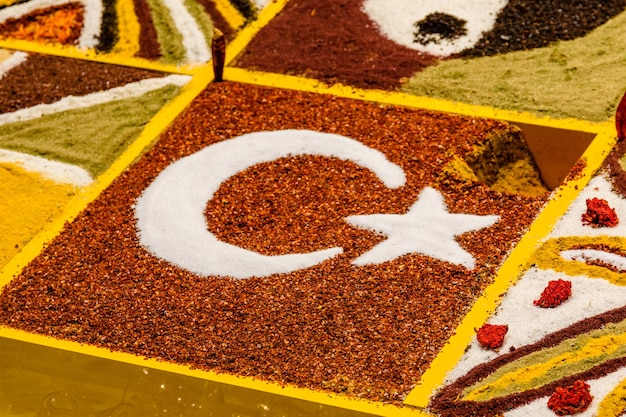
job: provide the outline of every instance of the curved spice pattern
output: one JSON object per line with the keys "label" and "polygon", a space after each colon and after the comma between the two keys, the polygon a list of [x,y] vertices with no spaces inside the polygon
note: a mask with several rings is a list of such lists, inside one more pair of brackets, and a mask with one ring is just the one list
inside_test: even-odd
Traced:
{"label": "curved spice pattern", "polygon": [[91,1],[37,0],[25,3],[10,4],[0,10],[0,38],[38,41],[66,45],[75,45],[81,48],[92,49],[100,53],[112,53],[125,57],[139,57],[177,65],[198,65],[210,61],[210,45],[213,34],[212,12],[219,21],[221,17],[210,0],[204,0],[208,7],[194,0],[186,0],[182,2],[143,0],[101,0]]}

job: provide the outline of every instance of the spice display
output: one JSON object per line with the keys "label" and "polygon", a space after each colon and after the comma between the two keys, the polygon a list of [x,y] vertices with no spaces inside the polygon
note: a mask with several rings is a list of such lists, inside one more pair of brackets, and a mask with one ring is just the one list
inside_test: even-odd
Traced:
{"label": "spice display", "polygon": [[[620,140],[613,149],[604,164],[570,205],[566,213],[558,219],[546,239],[532,256],[532,263],[515,284],[503,294],[497,310],[488,320],[493,323],[504,322],[516,328],[515,332],[509,333],[498,352],[487,351],[477,342],[470,345],[460,361],[447,377],[447,381],[431,403],[432,409],[442,416],[471,415],[496,415],[513,409],[520,415],[542,415],[576,413],[584,410],[593,415],[619,415],[626,405],[620,397],[626,380],[626,356],[622,349],[626,327],[626,283],[624,279],[626,243],[618,216],[624,209],[625,176],[622,163],[626,147]],[[604,219],[598,223],[614,224],[610,227],[592,227],[582,221],[581,217],[589,219]],[[598,398],[591,402],[590,391]]]}
{"label": "spice display", "polygon": [[[314,78],[328,84],[338,83],[365,88],[400,90],[406,93],[552,116],[556,118],[572,118],[602,121],[613,116],[615,108],[606,101],[617,104],[626,89],[622,68],[626,53],[622,29],[626,21],[625,4],[617,0],[600,3],[586,1],[571,2],[555,0],[540,3],[524,0],[511,0],[504,2],[447,2],[425,6],[421,3],[398,0],[305,0],[288,3],[283,12],[270,22],[236,59],[235,65],[242,68]],[[449,20],[455,17],[462,21],[464,28],[477,26],[492,20],[491,27],[481,27],[482,36],[470,48],[461,28],[456,32]],[[456,40],[467,48],[443,55],[416,50],[427,39],[435,49]],[[418,23],[426,23],[426,30],[420,33],[415,30]],[[589,50],[603,50],[602,55],[590,57]],[[458,33],[456,38],[447,33]]]}
{"label": "spice display", "polygon": [[[290,386],[346,402],[411,408],[413,390],[430,389],[418,402],[439,417],[466,416],[602,414],[609,403],[616,416],[626,408],[626,231],[619,219],[626,209],[626,145],[624,138],[624,78],[626,4],[621,0],[603,2],[548,0],[409,2],[402,0],[190,0],[180,1],[128,0],[55,3],[10,0],[0,7],[0,37],[61,56],[0,50],[0,191],[12,197],[0,203],[0,267],[9,262],[45,226],[64,214],[65,203],[84,208],[65,219],[63,229],[28,247],[29,262],[14,268],[0,294],[0,328],[52,337],[72,346],[95,347],[212,373],[216,378],[242,377],[266,387]],[[560,186],[544,183],[546,165],[525,135],[561,135],[580,134],[604,152],[581,155]],[[398,90],[425,98],[344,88],[298,91],[316,84],[294,76],[370,89]],[[602,130],[614,113],[618,142],[602,167],[599,159],[611,145]],[[491,110],[439,101],[432,97],[485,105]],[[62,58],[88,48],[89,60]],[[120,66],[104,63],[123,57],[134,57]],[[451,114],[418,108],[422,106],[450,110]],[[553,209],[565,215],[549,220]]]}

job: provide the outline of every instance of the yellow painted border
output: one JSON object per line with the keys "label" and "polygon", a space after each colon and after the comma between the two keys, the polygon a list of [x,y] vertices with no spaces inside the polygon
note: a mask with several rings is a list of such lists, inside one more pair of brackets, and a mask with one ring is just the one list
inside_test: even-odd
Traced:
{"label": "yellow painted border", "polygon": [[78,59],[108,64],[124,66],[177,74],[192,75],[202,71],[203,66],[179,66],[164,64],[140,58],[126,56],[114,53],[99,54],[93,50],[89,49],[83,49],[72,46],[64,46],[20,40],[5,39],[0,41],[0,48],[43,54],[68,58]]}
{"label": "yellow painted border", "polygon": [[[226,67],[224,71],[224,80],[276,88],[318,93],[353,99],[414,108],[486,118],[496,119],[541,126],[592,133],[598,133],[611,123],[596,123],[574,119],[554,119],[547,117],[539,117],[530,113],[523,113],[484,106],[453,102],[446,100],[428,97],[411,95],[406,93],[377,90],[365,90],[339,84],[329,85],[316,80],[287,75],[262,72],[233,67]],[[610,125],[614,130],[614,125]]]}
{"label": "yellow painted border", "polygon": [[[41,345],[62,350],[120,362],[145,368],[146,367],[200,379],[254,390],[279,396],[292,398],[342,409],[351,412],[359,412],[384,417],[429,417],[429,415],[412,408],[396,406],[351,398],[324,392],[305,389],[257,380],[251,377],[243,377],[194,369],[185,366],[142,357],[127,353],[111,351],[107,349],[49,337],[0,326],[0,336],[14,340]],[[340,417],[342,414],[332,414]]]}
{"label": "yellow painted border", "polygon": [[243,26],[246,20],[242,14],[231,4],[229,0],[213,0],[216,8],[232,29],[236,30]]}
{"label": "yellow painted border", "polygon": [[277,15],[283,10],[289,0],[273,0],[261,10],[256,20],[255,20],[246,26],[239,32],[237,36],[228,46],[226,53],[226,57],[225,61],[227,65],[237,57],[243,50],[257,33]]}

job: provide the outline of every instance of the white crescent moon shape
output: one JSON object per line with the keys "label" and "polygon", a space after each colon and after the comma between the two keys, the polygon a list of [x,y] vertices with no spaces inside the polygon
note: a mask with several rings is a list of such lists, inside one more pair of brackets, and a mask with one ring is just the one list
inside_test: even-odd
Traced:
{"label": "white crescent moon shape", "polygon": [[214,144],[171,164],[158,175],[137,200],[135,208],[136,223],[141,244],[154,255],[199,275],[208,276],[227,276],[237,278],[261,277],[279,273],[287,273],[316,265],[343,252],[342,248],[336,247],[314,252],[267,256],[219,240],[209,231],[204,211],[208,202],[224,181],[252,166],[283,157],[301,155],[320,155],[351,161],[372,171],[390,188],[397,188],[405,184],[405,174],[401,167],[389,161],[384,154],[357,141],[343,136],[306,130],[284,130],[280,131],[250,133]]}

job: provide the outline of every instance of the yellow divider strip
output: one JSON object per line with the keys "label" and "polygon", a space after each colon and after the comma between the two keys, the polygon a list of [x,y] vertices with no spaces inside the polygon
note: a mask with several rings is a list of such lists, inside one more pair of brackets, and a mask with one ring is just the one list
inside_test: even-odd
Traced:
{"label": "yellow divider strip", "polygon": [[546,117],[539,117],[530,113],[521,113],[513,111],[496,109],[491,107],[453,102],[441,99],[380,90],[365,90],[339,84],[329,85],[316,80],[287,75],[262,72],[233,67],[227,67],[224,71],[224,79],[232,81],[263,86],[324,94],[348,98],[407,107],[417,108],[478,117],[496,119],[556,128],[596,133],[603,127],[604,123],[595,123],[574,119],[563,119],[557,120]]}
{"label": "yellow divider strip", "polygon": [[226,59],[225,61],[227,65],[242,51],[257,33],[279,13],[280,13],[289,0],[273,0],[261,10],[256,20],[255,20],[242,29],[237,36],[228,46],[226,53]]}
{"label": "yellow divider strip", "polygon": [[613,126],[606,124],[582,156],[587,159],[587,165],[580,178],[572,179],[554,191],[550,200],[499,270],[494,281],[477,301],[456,330],[454,335],[439,353],[416,387],[405,399],[405,404],[423,408],[427,406],[430,397],[443,383],[447,374],[456,365],[475,336],[475,329],[483,325],[498,306],[502,296],[519,278],[527,268],[538,245],[549,234],[556,222],[563,215],[591,178],[594,173],[601,165],[615,143],[616,139]]}
{"label": "yellow divider strip", "polygon": [[238,29],[245,24],[245,19],[243,15],[231,4],[229,0],[214,0],[215,7],[232,29]]}
{"label": "yellow divider strip", "polygon": [[[355,411],[383,417],[429,417],[430,415],[413,408],[401,407],[345,397],[339,395],[310,390],[257,380],[250,377],[242,377],[194,369],[185,366],[142,357],[127,353],[110,351],[110,350],[89,345],[83,345],[76,342],[55,339],[50,337],[29,333],[19,330],[0,326],[0,336],[28,343],[32,343],[66,351],[83,354],[138,366],[143,368],[148,367],[159,370],[224,384],[255,390],[280,396],[298,399],[339,408],[346,410],[346,417],[353,416]],[[345,414],[335,412],[335,416],[340,417]]]}
{"label": "yellow divider strip", "polygon": [[0,40],[0,48],[36,53],[97,62],[108,64],[139,68],[164,72],[180,74],[191,75],[202,71],[202,67],[182,66],[169,65],[140,58],[121,55],[113,53],[99,54],[93,50],[82,49],[72,46],[53,45],[21,40],[4,39],[6,40]]}

